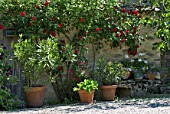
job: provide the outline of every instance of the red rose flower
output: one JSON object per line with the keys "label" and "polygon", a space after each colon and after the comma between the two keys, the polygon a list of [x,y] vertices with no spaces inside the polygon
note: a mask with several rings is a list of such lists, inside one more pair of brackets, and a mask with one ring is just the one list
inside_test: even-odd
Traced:
{"label": "red rose flower", "polygon": [[83,37],[82,36],[78,36],[79,40],[82,40]]}
{"label": "red rose flower", "polygon": [[48,34],[48,30],[46,30],[45,33]]}
{"label": "red rose flower", "polygon": [[38,9],[40,9],[40,6],[38,5],[35,7]]}
{"label": "red rose flower", "polygon": [[128,12],[129,16],[131,13],[131,11],[129,9]]}
{"label": "red rose flower", "polygon": [[0,22],[0,30],[5,28]]}
{"label": "red rose flower", "polygon": [[135,56],[137,54],[137,50],[135,50],[131,53]]}
{"label": "red rose flower", "polygon": [[126,9],[124,8],[122,8],[122,12],[125,13],[126,11]]}
{"label": "red rose flower", "polygon": [[99,32],[100,30],[100,28],[96,28],[96,32]]}
{"label": "red rose flower", "polygon": [[126,31],[125,31],[127,35],[129,32],[127,29]]}
{"label": "red rose flower", "polygon": [[114,9],[117,9],[119,7],[115,6],[114,5]]}
{"label": "red rose flower", "polygon": [[55,18],[51,18],[52,21],[55,21]]}
{"label": "red rose flower", "polygon": [[32,26],[32,25],[31,21],[29,24],[28,22],[28,26]]}
{"label": "red rose flower", "polygon": [[139,15],[138,18],[142,18],[142,15]]}
{"label": "red rose flower", "polygon": [[117,33],[116,36],[117,38],[121,36]]}
{"label": "red rose flower", "polygon": [[63,25],[62,23],[61,23],[59,24],[58,24],[61,29]]}
{"label": "red rose flower", "polygon": [[35,15],[32,19],[32,20],[36,21],[36,17]]}
{"label": "red rose flower", "polygon": [[121,34],[119,35],[123,36],[124,36],[124,35],[123,31],[120,31]]}
{"label": "red rose flower", "polygon": [[139,48],[139,45],[134,46],[137,48]]}
{"label": "red rose flower", "polygon": [[84,22],[84,18],[81,17],[80,20],[81,23]]}
{"label": "red rose flower", "polygon": [[138,13],[139,12],[135,9],[133,12],[133,15],[137,15]]}
{"label": "red rose flower", "polygon": [[122,41],[122,43],[126,41],[126,39],[124,38],[120,41]]}
{"label": "red rose flower", "polygon": [[66,44],[65,40],[61,40],[62,45],[63,44]]}
{"label": "red rose flower", "polygon": [[63,67],[62,66],[58,66],[58,70],[61,71],[63,70]]}
{"label": "red rose flower", "polygon": [[25,16],[25,12],[20,12],[20,14],[23,18]]}
{"label": "red rose flower", "polygon": [[136,33],[137,28],[135,25],[133,28]]}
{"label": "red rose flower", "polygon": [[44,4],[44,6],[48,6],[49,2],[47,0]]}
{"label": "red rose flower", "polygon": [[116,28],[114,28],[113,31],[116,32],[119,30]]}
{"label": "red rose flower", "polygon": [[107,29],[109,32],[111,30],[108,26]]}
{"label": "red rose flower", "polygon": [[75,49],[74,52],[76,54],[78,54],[78,49]]}
{"label": "red rose flower", "polygon": [[87,33],[86,32],[82,33],[84,34],[85,37]]}
{"label": "red rose flower", "polygon": [[130,55],[131,54],[131,50],[128,50],[128,54]]}
{"label": "red rose flower", "polygon": [[58,36],[52,31],[50,31],[50,34],[54,37]]}

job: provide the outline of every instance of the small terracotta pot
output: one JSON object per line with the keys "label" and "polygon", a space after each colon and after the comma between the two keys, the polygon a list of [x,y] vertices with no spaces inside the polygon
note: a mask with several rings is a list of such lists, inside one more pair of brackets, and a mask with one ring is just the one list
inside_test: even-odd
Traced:
{"label": "small terracotta pot", "polygon": [[94,94],[95,90],[92,90],[91,93],[89,93],[85,90],[80,90],[78,91],[80,98],[80,102],[83,103],[89,103],[93,102]]}
{"label": "small terracotta pot", "polygon": [[45,93],[45,86],[40,86],[38,87],[30,87],[30,89],[29,90],[25,92],[26,100],[28,107],[41,107],[43,105]]}
{"label": "small terracotta pot", "polygon": [[116,90],[117,86],[118,85],[109,85],[107,86],[102,86],[100,87],[102,95],[102,100],[114,100]]}
{"label": "small terracotta pot", "polygon": [[148,72],[147,74],[147,78],[150,80],[154,80],[156,76],[154,73]]}

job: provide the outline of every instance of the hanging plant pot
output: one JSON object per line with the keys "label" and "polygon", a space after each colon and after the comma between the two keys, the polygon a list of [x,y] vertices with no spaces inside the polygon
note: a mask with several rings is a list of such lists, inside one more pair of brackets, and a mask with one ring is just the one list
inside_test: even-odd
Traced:
{"label": "hanging plant pot", "polygon": [[41,107],[43,105],[45,93],[45,86],[39,86],[37,87],[30,87],[30,89],[29,90],[25,92],[26,100],[28,107]]}
{"label": "hanging plant pot", "polygon": [[78,91],[80,98],[80,102],[83,103],[89,103],[93,102],[94,94],[95,90],[92,90],[91,93],[89,93],[85,90],[80,90]]}
{"label": "hanging plant pot", "polygon": [[134,75],[134,79],[137,80],[142,80],[143,78],[143,73],[141,72],[135,72]]}
{"label": "hanging plant pot", "polygon": [[114,100],[116,90],[117,86],[118,85],[110,85],[106,86],[102,86],[100,87],[101,89],[102,96],[102,100]]}

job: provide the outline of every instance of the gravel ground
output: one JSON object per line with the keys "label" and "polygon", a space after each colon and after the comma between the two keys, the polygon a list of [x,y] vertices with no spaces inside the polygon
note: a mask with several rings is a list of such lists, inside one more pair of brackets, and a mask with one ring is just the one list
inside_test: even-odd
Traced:
{"label": "gravel ground", "polygon": [[109,101],[103,101],[97,102],[93,104],[82,104],[76,103],[78,104],[61,105],[49,106],[44,106],[40,108],[29,108],[12,111],[6,111],[0,112],[0,114],[170,114],[170,98],[153,98],[151,99],[135,99],[127,100]]}

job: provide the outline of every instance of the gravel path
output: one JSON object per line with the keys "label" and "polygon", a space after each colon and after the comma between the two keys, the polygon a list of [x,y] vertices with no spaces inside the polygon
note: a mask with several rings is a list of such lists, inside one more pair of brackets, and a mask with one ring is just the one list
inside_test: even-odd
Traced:
{"label": "gravel path", "polygon": [[154,98],[150,99],[137,99],[125,100],[113,101],[109,101],[105,102],[105,101],[94,103],[96,104],[78,104],[80,103],[74,104],[64,105],[48,106],[44,106],[40,108],[29,108],[12,111],[0,112],[0,114],[170,114],[170,98]]}

